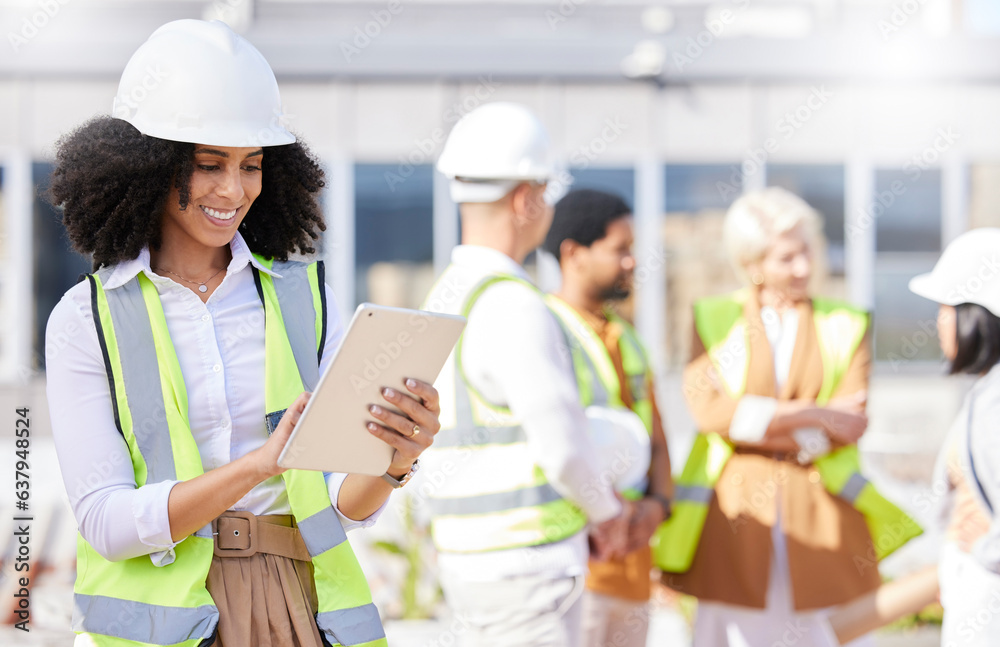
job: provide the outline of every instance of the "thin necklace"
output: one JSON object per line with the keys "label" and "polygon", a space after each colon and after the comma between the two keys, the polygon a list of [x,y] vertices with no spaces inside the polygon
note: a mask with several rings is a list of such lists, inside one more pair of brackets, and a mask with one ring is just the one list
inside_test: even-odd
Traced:
{"label": "thin necklace", "polygon": [[206,284],[214,278],[220,273],[226,269],[226,268],[219,269],[216,273],[204,281],[197,281],[188,279],[164,268],[152,268],[158,272],[162,271],[175,276],[186,282],[199,285],[198,289],[200,293],[205,293],[208,289]]}

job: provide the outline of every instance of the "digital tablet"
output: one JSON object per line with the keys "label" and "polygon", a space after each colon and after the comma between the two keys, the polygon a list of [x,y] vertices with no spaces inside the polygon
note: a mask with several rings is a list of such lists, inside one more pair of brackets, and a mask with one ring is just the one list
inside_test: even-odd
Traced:
{"label": "digital tablet", "polygon": [[365,426],[370,421],[379,422],[368,410],[369,405],[376,404],[399,413],[381,394],[382,387],[391,387],[406,396],[413,397],[405,387],[404,379],[413,378],[433,384],[464,329],[466,320],[460,316],[362,303],[356,310],[340,346],[327,370],[321,377],[297,424],[278,459],[278,465],[282,467],[379,476],[387,472],[395,449],[370,433]]}

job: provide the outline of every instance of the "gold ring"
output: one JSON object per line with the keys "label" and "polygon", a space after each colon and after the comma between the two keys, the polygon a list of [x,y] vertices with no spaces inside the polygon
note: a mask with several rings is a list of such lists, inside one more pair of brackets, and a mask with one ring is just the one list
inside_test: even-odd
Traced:
{"label": "gold ring", "polygon": [[419,425],[415,424],[414,425],[410,437],[413,437],[417,435],[421,432]]}

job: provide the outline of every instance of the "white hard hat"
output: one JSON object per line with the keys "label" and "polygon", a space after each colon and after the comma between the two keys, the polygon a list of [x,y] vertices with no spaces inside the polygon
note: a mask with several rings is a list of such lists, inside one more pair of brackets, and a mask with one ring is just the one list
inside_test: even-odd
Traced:
{"label": "white hard hat", "polygon": [[607,475],[618,491],[644,488],[651,459],[651,450],[649,433],[641,418],[631,410],[597,405],[590,405],[585,410],[588,424],[587,428],[588,434],[597,452],[597,461],[601,475]]}
{"label": "white hard hat", "polygon": [[456,203],[475,202],[492,202],[500,199],[522,181],[546,182],[557,173],[546,129],[539,119],[527,108],[517,103],[497,102],[480,106],[460,119],[449,135],[437,164],[437,169],[451,180],[451,196]]}
{"label": "white hard hat", "polygon": [[125,67],[113,105],[112,116],[127,121],[145,135],[180,142],[239,147],[293,144],[295,138],[285,127],[277,83],[269,64],[255,47],[222,22],[185,19],[171,22],[160,27],[136,51]]}
{"label": "white hard hat", "polygon": [[984,307],[996,316],[1000,316],[1000,228],[977,228],[956,237],[946,248],[931,272],[914,277],[909,283],[910,290],[916,294],[945,305],[956,305],[964,303],[974,303]]}

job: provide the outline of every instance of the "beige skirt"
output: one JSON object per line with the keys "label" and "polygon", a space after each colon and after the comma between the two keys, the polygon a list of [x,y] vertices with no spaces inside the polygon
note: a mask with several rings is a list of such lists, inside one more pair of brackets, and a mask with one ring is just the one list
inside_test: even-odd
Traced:
{"label": "beige skirt", "polygon": [[[217,637],[213,647],[323,647],[323,641],[315,621],[318,604],[311,562],[298,560],[274,554],[258,552],[244,557],[214,556],[207,580],[207,587],[220,613]],[[277,523],[281,525],[292,525],[290,516],[278,517],[257,517],[258,523]]]}

